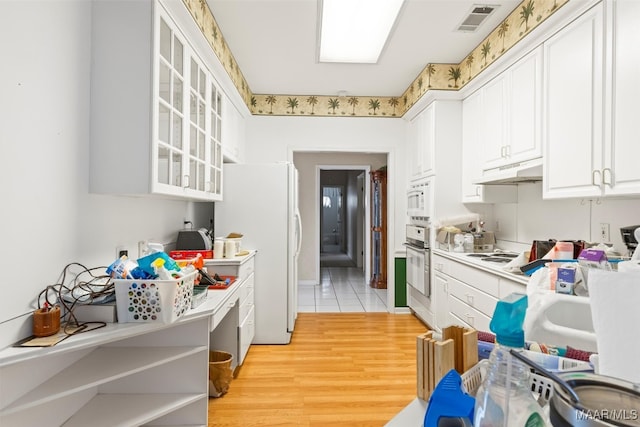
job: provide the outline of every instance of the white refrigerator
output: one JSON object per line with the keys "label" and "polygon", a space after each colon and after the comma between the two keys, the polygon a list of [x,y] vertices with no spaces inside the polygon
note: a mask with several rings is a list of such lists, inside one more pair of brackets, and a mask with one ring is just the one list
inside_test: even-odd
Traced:
{"label": "white refrigerator", "polygon": [[242,248],[256,249],[254,298],[255,304],[255,333],[254,344],[289,344],[294,329],[297,312],[297,263],[301,242],[301,224],[298,206],[298,174],[293,164],[288,162],[265,164],[224,164],[223,177],[223,201],[215,203],[215,236],[225,236],[232,232],[242,233]]}

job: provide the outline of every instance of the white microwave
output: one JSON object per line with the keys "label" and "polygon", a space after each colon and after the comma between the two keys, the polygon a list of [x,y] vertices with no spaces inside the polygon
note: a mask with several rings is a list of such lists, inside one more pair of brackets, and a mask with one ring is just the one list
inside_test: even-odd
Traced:
{"label": "white microwave", "polygon": [[407,215],[412,218],[429,218],[433,215],[432,208],[432,191],[433,183],[432,178],[426,178],[410,182],[407,192]]}

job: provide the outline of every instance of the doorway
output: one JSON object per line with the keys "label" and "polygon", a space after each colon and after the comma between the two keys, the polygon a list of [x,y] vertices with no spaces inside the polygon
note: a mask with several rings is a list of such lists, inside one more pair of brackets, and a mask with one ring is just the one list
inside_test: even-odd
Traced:
{"label": "doorway", "polygon": [[320,221],[319,238],[320,267],[355,267],[368,274],[367,251],[367,239],[369,234],[364,231],[368,221],[366,197],[369,183],[366,179],[370,166],[341,166],[319,166],[319,189],[318,193],[321,199],[318,204]]}
{"label": "doorway", "polygon": [[321,192],[322,196],[321,223],[321,262],[323,254],[331,255],[342,254],[347,255],[345,243],[346,239],[345,232],[345,228],[343,223],[345,215],[344,192],[344,187],[340,185],[322,185]]}

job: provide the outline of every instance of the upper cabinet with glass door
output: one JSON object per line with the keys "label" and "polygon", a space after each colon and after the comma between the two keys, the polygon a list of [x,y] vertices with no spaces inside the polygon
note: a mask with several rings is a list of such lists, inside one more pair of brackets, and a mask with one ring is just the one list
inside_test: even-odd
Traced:
{"label": "upper cabinet with glass door", "polygon": [[159,2],[124,1],[114,2],[98,2],[93,9],[92,45],[93,49],[91,124],[90,191],[98,193],[127,194],[151,194],[195,200],[212,201],[221,199],[222,162],[221,143],[221,93],[212,75],[189,42]]}

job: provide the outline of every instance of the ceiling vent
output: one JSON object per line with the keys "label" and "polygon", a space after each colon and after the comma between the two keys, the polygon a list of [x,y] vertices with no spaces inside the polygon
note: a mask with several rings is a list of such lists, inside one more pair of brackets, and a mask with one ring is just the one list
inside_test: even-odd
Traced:
{"label": "ceiling vent", "polygon": [[473,5],[469,13],[463,20],[459,26],[457,27],[457,31],[464,32],[475,32],[479,27],[495,10],[499,6],[495,5]]}

